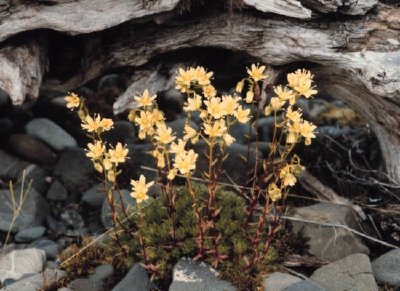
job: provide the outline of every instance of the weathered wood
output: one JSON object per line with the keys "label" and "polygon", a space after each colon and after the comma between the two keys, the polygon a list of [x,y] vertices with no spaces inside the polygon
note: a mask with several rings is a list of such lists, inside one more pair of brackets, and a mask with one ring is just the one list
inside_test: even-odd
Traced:
{"label": "weathered wood", "polygon": [[32,39],[23,44],[13,44],[0,49],[0,86],[10,97],[14,105],[19,105],[23,103],[25,99],[36,99],[39,95],[39,91],[42,81],[43,76],[47,67],[48,62],[47,55],[47,42],[44,36],[40,38]]}

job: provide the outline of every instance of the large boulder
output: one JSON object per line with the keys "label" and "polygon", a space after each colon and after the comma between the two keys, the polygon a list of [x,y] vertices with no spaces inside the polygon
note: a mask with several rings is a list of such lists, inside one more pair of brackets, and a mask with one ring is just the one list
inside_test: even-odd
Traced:
{"label": "large boulder", "polygon": [[287,287],[294,284],[299,282],[303,280],[299,278],[289,274],[279,272],[275,272],[270,274],[269,274],[264,278],[263,282],[264,290],[267,291],[281,291]]}
{"label": "large boulder", "polygon": [[[352,232],[343,228],[338,227],[326,226],[299,221],[293,221],[293,228],[294,232],[301,232],[304,236],[308,238],[309,253],[320,258],[337,260],[343,258],[351,254],[360,253],[369,254],[369,250],[356,235]],[[290,215],[301,220],[315,221],[320,223],[337,224],[346,226],[356,230],[360,230],[356,214],[350,207],[331,203],[320,203],[309,206],[297,208],[290,212]]]}
{"label": "large boulder", "polygon": [[375,277],[378,281],[389,284],[394,286],[395,285],[400,284],[400,249],[395,249],[386,253],[373,261],[372,266]]}

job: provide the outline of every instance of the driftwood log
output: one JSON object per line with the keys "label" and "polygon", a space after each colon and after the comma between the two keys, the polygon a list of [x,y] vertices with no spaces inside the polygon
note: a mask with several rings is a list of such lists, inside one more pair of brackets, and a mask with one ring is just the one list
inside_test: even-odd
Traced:
{"label": "driftwood log", "polygon": [[123,111],[134,89],[148,84],[158,90],[164,90],[170,82],[164,75],[162,82],[154,82],[158,74],[154,66],[147,67],[151,60],[164,54],[187,48],[212,47],[242,52],[283,72],[298,62],[311,65],[319,88],[343,100],[367,120],[379,139],[388,173],[396,182],[400,182],[400,7],[372,0],[243,0],[242,10],[229,13],[214,3],[219,1],[203,1],[204,5],[181,15],[182,5],[190,5],[190,0],[60,0],[32,1],[26,0],[5,0],[0,3],[0,88],[7,92],[15,105],[21,104],[26,99],[38,98],[40,88],[70,90],[112,69],[127,68],[145,72],[132,77],[132,84],[114,105],[116,113]]}

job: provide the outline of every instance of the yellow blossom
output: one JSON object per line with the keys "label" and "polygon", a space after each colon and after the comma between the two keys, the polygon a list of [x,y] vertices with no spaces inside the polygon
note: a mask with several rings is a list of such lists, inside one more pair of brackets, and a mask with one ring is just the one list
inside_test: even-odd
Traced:
{"label": "yellow blossom", "polygon": [[104,169],[108,171],[109,170],[112,168],[112,162],[111,162],[109,157],[106,157],[103,161],[103,165]]}
{"label": "yellow blossom", "polygon": [[156,98],[156,95],[150,95],[150,94],[148,90],[149,89],[145,89],[142,95],[140,96],[134,96],[134,100],[136,101],[139,107],[142,107],[151,106]]}
{"label": "yellow blossom", "polygon": [[156,132],[155,139],[159,142],[163,144],[168,144],[172,142],[175,138],[172,134],[172,130],[171,128],[166,126],[165,123],[158,125]]}
{"label": "yellow blossom", "polygon": [[80,99],[77,94],[73,93],[69,93],[65,98],[67,105],[66,106],[72,110],[76,107],[79,107],[80,103]]}
{"label": "yellow blossom", "polygon": [[196,80],[200,86],[205,86],[210,84],[210,79],[213,75],[213,72],[208,72],[203,68],[205,67],[198,66],[196,69]]}
{"label": "yellow blossom", "polygon": [[305,139],[305,143],[306,145],[310,145],[311,143],[311,139],[316,137],[314,131],[316,128],[316,126],[310,122],[306,121],[302,121],[304,122],[300,124],[300,130],[299,128],[300,133]]}
{"label": "yellow blossom", "polygon": [[279,110],[280,109],[284,106],[285,102],[286,101],[282,101],[280,98],[276,97],[272,97],[270,103],[271,109],[275,111]]}
{"label": "yellow blossom", "polygon": [[171,169],[168,174],[167,177],[167,179],[172,180],[176,177],[177,173],[177,170],[175,169]]}
{"label": "yellow blossom", "polygon": [[274,183],[270,183],[268,187],[268,194],[271,200],[274,202],[277,200],[281,199],[282,195],[281,189],[277,187],[278,186]]}
{"label": "yellow blossom", "polygon": [[94,167],[97,172],[102,173],[103,172],[103,168],[101,164],[99,163],[94,163]]}
{"label": "yellow blossom", "polygon": [[210,85],[203,87],[203,93],[206,98],[211,98],[216,96],[217,92],[214,86]]}
{"label": "yellow blossom", "polygon": [[107,172],[107,180],[111,182],[115,182],[116,178],[116,175],[114,171],[112,170],[111,170]]}
{"label": "yellow blossom", "polygon": [[204,101],[204,102],[207,107],[207,113],[212,117],[216,119],[219,119],[225,114],[224,105],[219,97],[213,97],[208,100]]}
{"label": "yellow blossom", "polygon": [[183,139],[185,142],[191,139],[191,141],[195,143],[197,140],[198,136],[198,132],[193,128],[190,125],[186,124],[184,128],[184,135]]}
{"label": "yellow blossom", "polygon": [[295,123],[299,123],[301,119],[302,114],[301,113],[300,109],[293,111],[292,107],[288,107],[288,108],[286,112],[286,117],[291,121]]}
{"label": "yellow blossom", "polygon": [[182,153],[185,149],[185,145],[186,143],[184,139],[178,139],[176,144],[175,142],[171,144],[170,148],[170,152],[173,153],[178,154]]}
{"label": "yellow blossom", "polygon": [[251,90],[249,90],[246,94],[245,102],[248,103],[249,103],[253,102],[254,96],[254,92]]}
{"label": "yellow blossom", "polygon": [[85,121],[81,124],[82,128],[89,132],[95,132],[99,129],[101,128],[101,118],[99,115],[95,116],[95,118],[94,119],[88,115],[87,117],[86,115]]}
{"label": "yellow blossom", "polygon": [[224,109],[225,116],[226,115],[234,115],[235,112],[239,105],[239,102],[240,98],[235,96],[236,97],[233,97],[229,95],[225,95],[223,96],[222,97],[222,106]]}
{"label": "yellow blossom", "polygon": [[313,79],[313,75],[308,71],[304,69],[300,70],[299,68],[296,72],[288,74],[287,77],[288,82],[289,86],[300,94],[307,98],[311,97],[311,96],[316,94],[318,92],[312,86]]}
{"label": "yellow blossom", "polygon": [[157,167],[160,168],[164,168],[165,166],[165,158],[163,152],[160,152],[160,151],[156,149],[157,150],[154,150],[152,154],[153,154],[153,158],[154,156],[157,160]]}
{"label": "yellow blossom", "polygon": [[186,112],[199,110],[202,104],[202,98],[201,96],[196,94],[193,98],[189,98],[188,97],[187,102],[184,107],[185,108],[183,108]]}
{"label": "yellow blossom", "polygon": [[131,180],[132,190],[130,194],[132,197],[136,199],[137,203],[140,203],[148,199],[148,195],[147,195],[149,188],[154,184],[154,180],[146,184],[146,178],[142,175],[141,174],[139,180]]}
{"label": "yellow blossom", "polygon": [[237,93],[241,93],[243,89],[244,85],[244,80],[240,80],[242,81],[238,82],[235,89]]}
{"label": "yellow blossom", "polygon": [[185,70],[181,68],[180,68],[178,72],[178,76],[176,78],[176,89],[183,93],[185,93],[190,89],[191,83],[195,80],[196,74],[196,73],[195,69],[191,68]]}
{"label": "yellow blossom", "polygon": [[153,126],[155,120],[153,115],[152,112],[145,111],[141,111],[140,114],[140,116],[135,118],[135,123],[139,125],[139,137],[140,139],[144,139],[146,135],[147,134],[151,135],[154,131]]}
{"label": "yellow blossom", "polygon": [[295,100],[296,95],[294,94],[292,90],[290,90],[286,87],[283,88],[282,86],[276,86],[274,89],[275,94],[283,101],[289,101],[289,104],[292,105],[295,103],[296,99]]}
{"label": "yellow blossom", "polygon": [[175,157],[174,168],[176,168],[183,175],[189,174],[190,172],[191,171],[195,169],[195,165],[198,155],[191,148],[191,150],[183,152]]}
{"label": "yellow blossom", "polygon": [[227,133],[223,135],[223,139],[228,147],[229,146],[235,141],[235,138],[229,134]]}
{"label": "yellow blossom", "polygon": [[227,129],[226,125],[224,120],[217,120],[219,121],[215,121],[214,124],[204,123],[204,133],[211,137],[221,137],[226,133]]}
{"label": "yellow blossom", "polygon": [[126,159],[126,157],[128,153],[128,149],[119,142],[118,142],[115,148],[116,149],[109,149],[108,153],[110,161],[118,165],[118,163],[124,163]]}
{"label": "yellow blossom", "polygon": [[300,133],[300,122],[296,122],[290,123],[290,122],[287,124],[288,132],[286,139],[286,141],[289,145],[290,144],[296,143]]}
{"label": "yellow blossom", "polygon": [[250,109],[243,109],[242,106],[239,106],[237,112],[236,110],[235,116],[240,123],[247,123],[250,119]]}
{"label": "yellow blossom", "polygon": [[101,121],[101,125],[102,129],[106,131],[110,130],[113,126],[114,123],[113,123],[112,119],[104,118]]}
{"label": "yellow blossom", "polygon": [[86,154],[86,156],[94,160],[98,159],[103,156],[104,152],[105,152],[105,148],[104,144],[100,141],[95,141],[95,143],[88,143],[88,145],[87,145],[89,150]]}
{"label": "yellow blossom", "polygon": [[280,174],[279,174],[281,181],[282,179],[282,184],[284,187],[289,186],[294,186],[297,180],[295,176],[292,174],[290,165],[287,164],[287,165],[280,170]]}
{"label": "yellow blossom", "polygon": [[247,69],[247,72],[252,79],[256,82],[261,80],[266,79],[267,75],[264,74],[264,71],[266,67],[264,66],[259,67],[259,65],[252,64],[251,69]]}
{"label": "yellow blossom", "polygon": [[152,125],[156,124],[159,124],[163,122],[164,120],[164,116],[162,112],[156,108],[150,113],[151,115],[151,122],[154,124]]}

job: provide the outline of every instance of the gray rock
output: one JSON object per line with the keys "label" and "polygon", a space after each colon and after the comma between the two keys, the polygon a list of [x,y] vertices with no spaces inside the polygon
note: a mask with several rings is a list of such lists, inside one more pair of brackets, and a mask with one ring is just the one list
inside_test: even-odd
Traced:
{"label": "gray rock", "polygon": [[46,230],[46,228],[42,226],[37,226],[39,227],[34,227],[21,230],[14,236],[16,242],[30,242],[35,240],[43,236]]}
{"label": "gray rock", "polygon": [[25,200],[22,200],[23,202],[21,210],[14,222],[12,224],[14,212],[10,196],[9,190],[1,190],[0,193],[0,209],[0,230],[7,232],[10,228],[12,232],[17,232],[24,229],[37,226],[41,226],[48,212],[48,207],[47,203],[40,194],[38,194],[34,188],[30,188],[27,195],[25,189],[23,192],[20,187],[15,187],[14,194],[17,206],[19,205],[22,198],[26,196]]}
{"label": "gray rock", "polygon": [[[184,135],[184,128],[186,124],[186,118],[180,118],[170,122],[167,122],[167,126],[171,127],[173,133],[175,133],[175,136],[178,138],[182,138]],[[197,130],[199,129],[197,125],[194,122],[190,121],[190,125],[193,129]]]}
{"label": "gray rock", "polygon": [[128,145],[129,152],[128,156],[131,158],[126,161],[123,172],[129,177],[133,179],[139,179],[140,175],[144,173],[148,181],[156,180],[155,179],[158,173],[150,171],[145,171],[140,167],[143,166],[152,168],[156,168],[156,164],[154,159],[151,155],[152,147],[150,144],[137,144],[133,145]]}
{"label": "gray rock", "polygon": [[51,259],[56,259],[60,251],[60,248],[58,244],[51,240],[45,239],[40,239],[42,240],[38,240],[30,244],[30,248],[31,247],[42,250],[45,252],[46,256],[46,258]]}
{"label": "gray rock", "polygon": [[46,196],[47,198],[48,199],[52,201],[62,201],[66,200],[68,196],[68,192],[66,188],[64,187],[62,183],[60,183],[57,179],[55,180],[54,180],[49,189]]}
{"label": "gray rock", "polygon": [[251,133],[252,133],[250,136],[250,128],[249,124],[244,124],[237,122],[236,123],[232,125],[229,129],[229,133],[235,138],[235,142],[239,144],[247,144],[253,140],[255,140],[256,136],[255,129],[253,128]]}
{"label": "gray rock", "polygon": [[102,136],[103,140],[107,142],[112,145],[116,145],[119,141],[123,144],[134,144],[136,140],[135,129],[134,125],[130,122],[126,121],[116,121],[112,130],[105,132]]}
{"label": "gray rock", "polygon": [[60,288],[56,291],[75,291],[71,289],[66,287],[61,287],[63,288]]}
{"label": "gray rock", "polygon": [[136,263],[130,270],[127,274],[112,290],[113,291],[146,291],[150,290],[150,281],[147,275],[146,270],[142,267],[140,263]]}
{"label": "gray rock", "polygon": [[47,269],[53,269],[51,270],[57,269],[59,268],[59,264],[55,261],[46,261],[44,268]]}
{"label": "gray rock", "polygon": [[67,285],[67,287],[75,291],[103,291],[103,285],[101,282],[97,282],[87,279],[75,279]]}
{"label": "gray rock", "polygon": [[44,251],[38,249],[32,248],[27,248],[29,249],[17,250],[11,251],[11,252],[0,258],[0,282],[2,282],[6,279],[11,279],[18,280],[23,276],[27,274],[38,273],[42,271],[46,258]]}
{"label": "gray rock", "polygon": [[264,279],[264,290],[267,291],[281,291],[287,287],[294,284],[299,282],[303,280],[299,278],[285,273],[278,272],[274,272],[274,273],[267,275]]}
{"label": "gray rock", "polygon": [[104,265],[101,265],[97,267],[96,266],[95,273],[89,276],[89,279],[93,281],[97,281],[100,282],[105,281],[111,277],[114,273],[114,268],[112,265],[108,264]]}
{"label": "gray rock", "polygon": [[[342,228],[337,228],[304,223],[304,222],[293,221],[293,231],[297,232],[301,231],[304,236],[309,238],[308,244],[310,253],[315,256],[326,259],[339,259],[355,253],[362,253],[369,254],[369,250],[354,233]],[[343,205],[339,205],[331,203],[319,203],[310,206],[297,208],[290,212],[293,217],[297,218],[325,223],[339,224],[347,226],[353,229],[359,230],[356,213],[350,207]]]}
{"label": "gray rock", "polygon": [[[231,180],[227,176],[229,173],[229,177],[238,185],[244,185],[247,180],[246,171],[246,161],[244,161],[242,157],[247,157],[248,150],[248,146],[235,143],[233,143],[230,147],[226,148],[226,153],[228,156],[225,160],[222,166],[223,172],[220,176],[220,181],[222,182],[231,183]],[[194,150],[199,156],[197,160],[195,174],[199,176],[206,171],[208,171],[208,159],[205,155],[205,153],[208,153],[208,146],[202,139],[198,143],[192,146]],[[261,162],[262,154],[259,150],[257,153],[254,150],[250,149],[249,161],[248,166],[249,166],[249,170],[254,168],[255,163],[257,155]],[[216,154],[220,153],[218,147],[214,147]]]}
{"label": "gray rock", "polygon": [[10,137],[9,141],[9,145],[13,152],[18,156],[24,159],[40,165],[54,165],[56,161],[56,155],[46,144],[39,140],[29,135],[23,134],[15,134]]}
{"label": "gray rock", "polygon": [[[123,213],[123,211],[122,206],[128,211],[131,207],[135,207],[136,205],[136,200],[130,196],[130,192],[126,190],[121,190],[122,205],[121,205],[120,200],[119,194],[115,192],[114,193],[114,203],[115,211],[118,213]],[[104,227],[108,228],[113,226],[111,209],[109,203],[107,199],[104,199],[102,207],[101,219],[104,226]]]}
{"label": "gray rock", "polygon": [[47,270],[42,273],[31,276],[7,286],[0,290],[5,291],[34,291],[41,290],[46,287],[58,282],[60,280],[67,275],[65,271],[59,270]]}
{"label": "gray rock", "polygon": [[301,281],[291,285],[284,289],[282,290],[287,291],[325,291],[326,289],[320,285],[310,280],[303,280]]}
{"label": "gray rock", "polygon": [[105,198],[104,183],[100,183],[95,185],[83,193],[82,198],[81,200],[92,207],[97,208],[95,207],[99,207],[102,205]]}
{"label": "gray rock", "polygon": [[353,290],[354,291],[358,290],[367,291],[377,291],[378,287],[373,276],[371,263],[367,255],[363,254],[353,254],[345,258],[322,267],[315,271],[310,278],[324,287],[328,290],[337,291]]}
{"label": "gray rock", "polygon": [[94,170],[92,162],[87,158],[85,154],[85,150],[81,148],[69,148],[64,150],[53,171],[54,176],[58,177],[70,194],[82,192],[87,189],[95,183],[94,174],[95,170]]}
{"label": "gray rock", "polygon": [[10,179],[15,180],[20,176],[22,172],[29,164],[28,162],[24,161],[21,159],[7,153],[1,150],[0,151],[0,159],[1,163],[0,172],[0,177],[5,179],[6,180]]}
{"label": "gray rock", "polygon": [[[40,166],[34,164],[30,164],[32,165],[29,165],[24,169],[25,173],[25,183],[27,186],[30,182],[32,187],[40,193],[45,193],[48,188],[48,184],[47,179],[48,181],[47,171],[43,168]],[[21,173],[18,179],[17,184],[23,185],[22,184],[23,177],[22,173]]]}
{"label": "gray rock", "polygon": [[400,249],[395,249],[388,252],[376,259],[372,262],[372,266],[375,277],[378,281],[392,285],[400,284]]}
{"label": "gray rock", "polygon": [[218,275],[217,271],[202,262],[203,263],[197,263],[192,260],[183,258],[178,261],[173,270],[173,281],[170,286],[169,291],[185,291],[189,290],[194,291],[218,291],[222,290],[227,291],[232,291],[236,290],[231,284],[225,281],[218,279]]}
{"label": "gray rock", "polygon": [[49,145],[56,150],[61,151],[68,147],[76,147],[77,143],[75,139],[63,129],[52,121],[48,119],[44,118],[38,118],[32,120],[26,124],[25,129],[28,134],[41,140]]}

